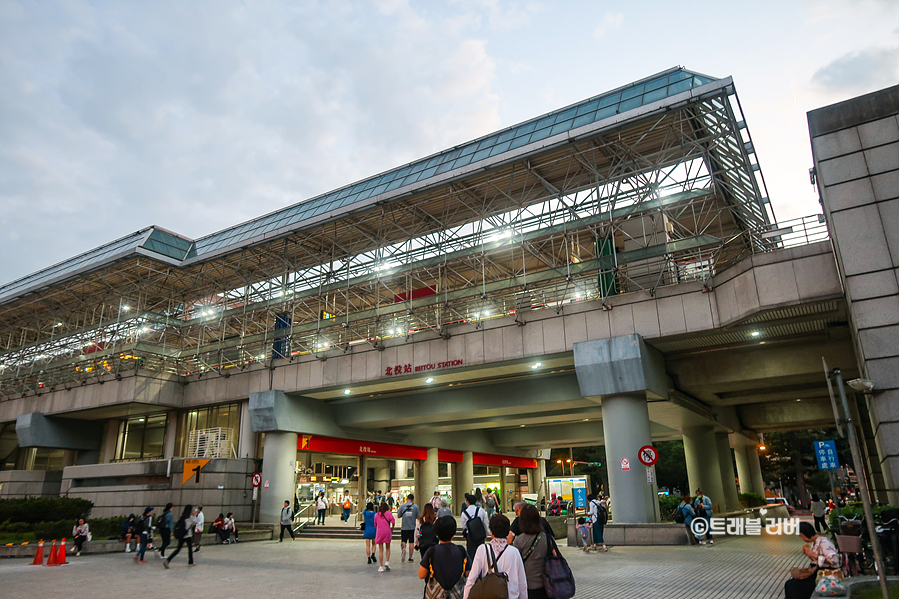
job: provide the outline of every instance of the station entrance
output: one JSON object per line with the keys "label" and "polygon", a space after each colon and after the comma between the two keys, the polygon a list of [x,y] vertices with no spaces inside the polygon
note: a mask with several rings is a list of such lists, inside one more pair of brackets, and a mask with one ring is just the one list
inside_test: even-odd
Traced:
{"label": "station entrance", "polygon": [[346,496],[350,498],[354,517],[379,495],[397,508],[408,494],[414,494],[419,505],[429,502],[436,492],[454,513],[459,513],[465,493],[492,490],[506,511],[525,493],[532,492],[533,471],[537,460],[514,457],[472,453],[468,464],[462,452],[447,450],[432,451],[431,459],[437,458],[436,472],[425,473],[429,452],[427,448],[385,443],[367,442],[310,435],[298,435],[295,476],[295,499],[299,509],[311,517],[315,509],[311,504],[322,491],[330,504],[328,515],[340,515]]}

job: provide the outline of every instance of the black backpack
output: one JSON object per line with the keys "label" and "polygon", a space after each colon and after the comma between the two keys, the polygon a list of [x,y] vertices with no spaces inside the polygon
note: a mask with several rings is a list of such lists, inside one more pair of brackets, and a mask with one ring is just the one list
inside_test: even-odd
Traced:
{"label": "black backpack", "polygon": [[147,522],[148,516],[144,516],[137,520],[135,527],[135,533],[139,535],[149,530],[149,527]]}
{"label": "black backpack", "polygon": [[438,544],[436,535],[433,529],[433,524],[423,522],[420,526],[419,532],[418,545],[421,552],[425,552],[429,548]]}
{"label": "black backpack", "polygon": [[479,506],[476,506],[473,518],[469,513],[469,518],[467,521],[466,526],[469,538],[476,539],[486,539],[487,534],[483,522],[478,514],[479,510]]}
{"label": "black backpack", "polygon": [[187,533],[186,522],[184,518],[180,518],[175,525],[173,533],[176,539],[181,540],[185,538]]}
{"label": "black backpack", "polygon": [[681,524],[685,523],[685,519],[686,517],[683,509],[679,506],[676,510],[674,515],[674,519],[675,523]]}
{"label": "black backpack", "polygon": [[605,507],[601,503],[596,500],[592,500],[597,504],[597,519],[597,523],[601,525],[605,525],[608,521],[608,513]]}

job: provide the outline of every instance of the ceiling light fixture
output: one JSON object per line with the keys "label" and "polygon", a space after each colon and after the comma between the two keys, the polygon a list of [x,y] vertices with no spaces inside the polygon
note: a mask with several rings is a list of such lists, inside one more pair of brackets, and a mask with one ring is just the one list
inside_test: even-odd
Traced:
{"label": "ceiling light fixture", "polygon": [[537,362],[530,367],[533,369],[541,368],[542,364],[541,362]]}
{"label": "ceiling light fixture", "polygon": [[351,390],[350,389],[346,389],[343,391],[344,395],[349,395],[351,394]]}
{"label": "ceiling light fixture", "polygon": [[432,378],[427,378],[425,382],[429,384],[435,381],[434,380],[433,378]]}
{"label": "ceiling light fixture", "polygon": [[757,337],[760,336],[761,333],[758,331],[753,331],[749,334],[753,337]]}

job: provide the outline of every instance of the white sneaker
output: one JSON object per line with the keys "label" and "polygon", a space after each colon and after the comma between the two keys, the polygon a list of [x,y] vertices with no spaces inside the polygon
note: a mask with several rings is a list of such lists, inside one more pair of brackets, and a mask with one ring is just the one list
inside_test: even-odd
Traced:
{"label": "white sneaker", "polygon": [[390,566],[389,562],[385,562],[385,563],[384,567],[386,571],[390,571]]}
{"label": "white sneaker", "polygon": [[378,570],[378,572],[385,572],[385,568],[382,566],[380,566]]}
{"label": "white sneaker", "polygon": [[130,545],[126,545],[126,547],[124,551],[126,553],[130,553],[131,551]]}

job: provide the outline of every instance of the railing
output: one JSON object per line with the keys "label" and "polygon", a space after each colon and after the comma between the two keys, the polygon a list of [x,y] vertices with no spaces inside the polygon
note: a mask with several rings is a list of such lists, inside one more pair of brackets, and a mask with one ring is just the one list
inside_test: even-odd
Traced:
{"label": "railing", "polygon": [[308,525],[315,520],[316,516],[315,504],[313,503],[301,505],[300,509],[294,514],[293,520],[294,524],[293,531],[296,532]]}
{"label": "railing", "polygon": [[780,247],[786,248],[809,244],[830,239],[825,217],[822,213],[776,223],[769,226],[767,231],[762,233],[761,238],[779,243]]}

